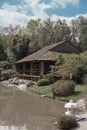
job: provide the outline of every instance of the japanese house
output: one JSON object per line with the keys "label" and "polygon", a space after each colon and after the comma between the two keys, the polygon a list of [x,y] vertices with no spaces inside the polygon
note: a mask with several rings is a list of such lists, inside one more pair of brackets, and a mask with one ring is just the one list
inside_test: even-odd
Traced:
{"label": "japanese house", "polygon": [[27,56],[20,60],[16,62],[16,67],[18,71],[18,76],[22,78],[34,80],[38,80],[40,78],[45,74],[49,73],[50,71],[50,66],[55,64],[55,60],[58,55],[67,56],[65,55],[76,53],[74,54],[79,54],[80,52],[81,51],[70,42],[66,41],[62,41],[62,42],[57,43],[47,46],[36,52],[32,54]]}

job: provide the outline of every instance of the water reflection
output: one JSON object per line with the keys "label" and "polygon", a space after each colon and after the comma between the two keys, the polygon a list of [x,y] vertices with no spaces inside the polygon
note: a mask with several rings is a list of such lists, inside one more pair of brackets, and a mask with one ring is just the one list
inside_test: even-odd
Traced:
{"label": "water reflection", "polygon": [[64,113],[64,104],[60,102],[50,99],[46,98],[42,98],[38,95],[28,92],[18,90],[14,88],[15,89],[3,87],[4,86],[0,85],[0,121],[1,127],[0,125],[0,130],[57,130],[59,129],[54,126],[55,116],[61,115],[59,114]]}
{"label": "water reflection", "polygon": [[27,126],[0,126],[0,130],[27,130],[26,127]]}

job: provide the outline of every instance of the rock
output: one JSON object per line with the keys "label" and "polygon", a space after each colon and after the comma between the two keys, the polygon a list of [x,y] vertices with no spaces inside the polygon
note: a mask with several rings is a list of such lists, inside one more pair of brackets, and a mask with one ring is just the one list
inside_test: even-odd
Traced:
{"label": "rock", "polygon": [[54,122],[55,125],[59,124],[57,123],[59,122]]}
{"label": "rock", "polygon": [[13,85],[14,84],[18,85],[19,84],[19,80],[18,77],[14,77],[13,81]]}
{"label": "rock", "polygon": [[46,95],[41,95],[41,97],[46,97]]}
{"label": "rock", "polygon": [[28,81],[25,83],[27,87],[31,87],[31,86],[35,85],[35,83],[31,81]]}
{"label": "rock", "polygon": [[77,101],[77,107],[83,111],[86,111],[86,107],[87,103],[85,99],[81,99]]}
{"label": "rock", "polygon": [[18,88],[21,90],[26,90],[27,88],[28,87],[24,84],[20,84],[22,85],[18,85]]}
{"label": "rock", "polygon": [[24,80],[24,84],[28,83],[28,80]]}
{"label": "rock", "polygon": [[19,79],[19,84],[24,84],[24,80],[23,79]]}
{"label": "rock", "polygon": [[30,87],[30,82],[25,83],[26,86],[29,87]]}
{"label": "rock", "polygon": [[8,84],[8,87],[15,87],[15,85],[13,84]]}

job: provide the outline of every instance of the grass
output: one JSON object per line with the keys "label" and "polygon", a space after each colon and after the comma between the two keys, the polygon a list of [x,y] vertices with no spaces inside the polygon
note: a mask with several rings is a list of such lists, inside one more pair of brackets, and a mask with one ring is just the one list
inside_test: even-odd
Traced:
{"label": "grass", "polygon": [[61,97],[61,99],[69,100],[73,99],[71,100],[76,101],[85,97],[85,86],[83,85],[76,85],[74,94],[70,96],[66,97]]}
{"label": "grass", "polygon": [[28,89],[36,93],[43,94],[44,96],[44,94],[48,96],[52,97],[52,85],[48,85],[50,86],[37,86],[31,87]]}
{"label": "grass", "polygon": [[[85,86],[83,85],[76,85],[75,89],[75,93],[73,95],[66,97],[55,97],[60,100],[66,100],[64,101],[68,100],[73,99],[71,100],[76,101],[85,97]],[[48,86],[35,86],[28,89],[31,90],[33,92],[41,94],[44,94],[48,96],[52,97],[52,85]]]}

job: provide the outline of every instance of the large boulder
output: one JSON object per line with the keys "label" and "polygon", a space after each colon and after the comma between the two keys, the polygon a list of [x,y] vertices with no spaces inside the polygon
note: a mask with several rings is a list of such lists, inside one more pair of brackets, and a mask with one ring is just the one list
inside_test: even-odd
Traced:
{"label": "large boulder", "polygon": [[19,86],[18,84],[18,88],[21,90],[26,90],[27,88],[28,87],[24,84],[20,84]]}
{"label": "large boulder", "polygon": [[19,84],[19,80],[18,77],[14,77],[13,80],[13,84],[18,85]]}
{"label": "large boulder", "polygon": [[24,84],[24,80],[23,79],[19,79],[19,85],[22,84]]}
{"label": "large boulder", "polygon": [[77,108],[81,109],[79,110],[86,111],[87,109],[87,103],[86,99],[81,99],[77,101]]}

